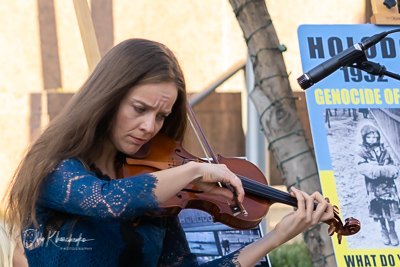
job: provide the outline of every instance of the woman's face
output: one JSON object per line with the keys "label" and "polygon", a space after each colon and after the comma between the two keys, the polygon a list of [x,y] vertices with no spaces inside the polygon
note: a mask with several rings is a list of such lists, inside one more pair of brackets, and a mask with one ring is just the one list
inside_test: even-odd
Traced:
{"label": "woman's face", "polygon": [[117,150],[128,155],[134,155],[140,148],[144,144],[157,134],[162,127],[164,120],[171,112],[173,106],[177,98],[178,89],[173,82],[164,82],[160,83],[154,83],[134,86],[123,99],[119,107],[114,123],[111,136],[111,141]]}
{"label": "woman's face", "polygon": [[378,134],[376,132],[372,132],[368,134],[367,134],[365,139],[367,143],[371,145],[377,143],[378,141]]}

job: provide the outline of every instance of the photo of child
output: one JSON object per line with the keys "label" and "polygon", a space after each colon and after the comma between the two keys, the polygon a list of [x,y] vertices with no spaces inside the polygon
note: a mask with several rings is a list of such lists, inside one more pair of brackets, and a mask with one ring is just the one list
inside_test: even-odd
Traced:
{"label": "photo of child", "polygon": [[400,158],[399,153],[400,149],[400,109],[368,109],[367,116],[349,111],[356,109],[346,108],[348,109],[336,109],[330,113],[324,110],[325,128],[335,185],[339,203],[341,218],[355,217],[361,222],[361,231],[355,235],[346,237],[346,241],[349,249],[374,249],[399,248],[400,225],[396,222],[400,217],[400,202],[397,188],[400,188],[400,179],[398,179]]}
{"label": "photo of child", "polygon": [[369,124],[362,127],[361,132],[362,142],[356,152],[356,156],[355,160],[357,165],[357,170],[364,176],[367,193],[369,216],[373,218],[375,222],[379,222],[381,227],[382,240],[385,245],[399,246],[399,240],[395,228],[395,221],[400,216],[399,202],[399,198],[396,185],[394,181],[398,176],[399,170],[395,165],[388,151],[380,140],[381,136],[377,128]]}

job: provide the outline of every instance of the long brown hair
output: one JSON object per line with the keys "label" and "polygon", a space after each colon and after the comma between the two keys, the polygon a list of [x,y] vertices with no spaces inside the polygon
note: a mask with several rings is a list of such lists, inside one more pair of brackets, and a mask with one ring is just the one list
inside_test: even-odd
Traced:
{"label": "long brown hair", "polygon": [[104,142],[109,137],[111,129],[111,123],[123,98],[133,86],[141,84],[173,81],[176,85],[178,90],[178,96],[171,113],[166,119],[161,131],[175,140],[182,140],[186,127],[186,87],[183,74],[175,55],[165,46],[157,42],[141,39],[129,39],[117,45],[107,53],[84,84],[58,116],[48,126],[41,135],[28,150],[25,156],[20,163],[7,190],[8,196],[6,210],[7,218],[12,227],[22,228],[33,223],[37,226],[35,206],[43,179],[61,160],[76,157],[88,165],[102,151]]}

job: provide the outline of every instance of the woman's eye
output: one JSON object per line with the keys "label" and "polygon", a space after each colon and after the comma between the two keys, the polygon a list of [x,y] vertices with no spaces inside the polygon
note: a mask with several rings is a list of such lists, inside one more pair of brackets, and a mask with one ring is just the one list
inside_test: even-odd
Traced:
{"label": "woman's eye", "polygon": [[139,107],[134,107],[135,111],[139,113],[143,113],[145,110],[145,108]]}
{"label": "woman's eye", "polygon": [[169,115],[161,114],[157,116],[159,117],[158,118],[161,120],[165,120],[168,116]]}

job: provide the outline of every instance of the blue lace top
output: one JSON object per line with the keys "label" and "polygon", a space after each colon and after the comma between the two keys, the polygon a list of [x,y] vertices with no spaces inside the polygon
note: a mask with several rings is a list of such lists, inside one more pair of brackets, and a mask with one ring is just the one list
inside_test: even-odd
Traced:
{"label": "blue lace top", "polygon": [[[136,226],[129,222],[135,230],[143,239],[142,254],[144,258],[140,263],[135,262],[135,253],[132,254],[130,266],[198,266],[196,256],[190,252],[185,235],[177,217],[154,217],[144,216],[147,212],[158,209],[158,204],[153,190],[157,181],[154,176],[147,174],[119,180],[109,180],[105,176],[98,178],[94,172],[86,170],[81,162],[76,159],[69,159],[60,163],[44,180],[37,203],[37,218],[40,228],[28,227],[21,232],[27,258],[30,266],[55,266],[59,267],[70,266],[119,266],[119,259],[127,245],[125,237],[121,233],[122,225],[126,224],[130,218],[141,218]],[[219,259],[206,263],[201,266],[239,266],[237,259],[239,250]],[[45,232],[45,223],[50,218],[58,218],[64,216],[77,218],[68,220],[53,231]]]}

